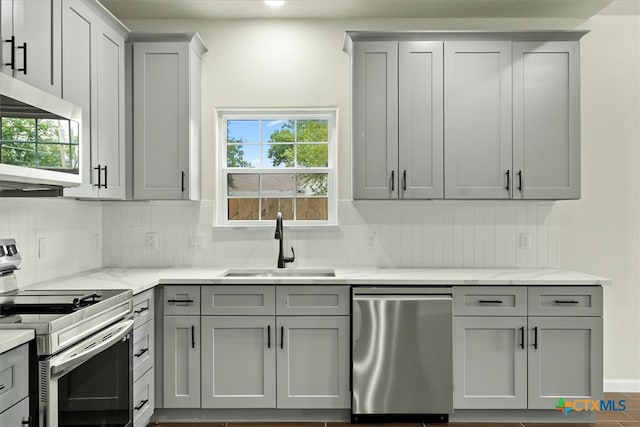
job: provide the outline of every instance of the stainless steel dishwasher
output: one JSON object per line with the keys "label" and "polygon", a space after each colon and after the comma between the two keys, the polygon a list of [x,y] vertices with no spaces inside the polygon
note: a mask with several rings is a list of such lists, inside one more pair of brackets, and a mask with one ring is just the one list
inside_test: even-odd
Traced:
{"label": "stainless steel dishwasher", "polygon": [[451,288],[439,287],[353,287],[352,295],[352,422],[389,421],[411,421],[448,422],[448,416],[453,412],[452,342],[452,299]]}

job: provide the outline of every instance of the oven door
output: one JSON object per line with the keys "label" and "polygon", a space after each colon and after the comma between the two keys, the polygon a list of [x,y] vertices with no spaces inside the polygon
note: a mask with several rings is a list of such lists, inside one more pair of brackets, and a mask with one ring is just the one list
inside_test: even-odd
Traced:
{"label": "oven door", "polygon": [[39,415],[41,427],[65,427],[69,426],[131,427],[133,418],[132,413],[132,337],[133,320],[127,319],[116,323],[91,336],[62,352],[40,361]]}

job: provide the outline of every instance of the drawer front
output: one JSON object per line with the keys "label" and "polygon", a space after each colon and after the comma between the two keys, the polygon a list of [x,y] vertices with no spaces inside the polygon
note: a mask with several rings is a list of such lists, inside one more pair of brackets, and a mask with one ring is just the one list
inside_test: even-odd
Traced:
{"label": "drawer front", "polygon": [[276,286],[276,311],[277,315],[309,315],[318,316],[327,315],[331,316],[340,315],[349,315],[349,309],[350,291],[348,286],[299,286],[294,285],[290,286]]}
{"label": "drawer front", "polygon": [[134,328],[136,328],[150,320],[154,318],[154,297],[153,290],[151,289],[133,297],[133,308],[134,324]]}
{"label": "drawer front", "polygon": [[28,365],[29,359],[28,354],[28,344],[24,344],[0,355],[0,411],[17,403],[28,395],[28,380],[29,376]]}
{"label": "drawer front", "polygon": [[163,297],[164,315],[200,315],[200,285],[170,285],[164,287],[164,293]]}
{"label": "drawer front", "polygon": [[134,420],[133,427],[144,427],[148,424],[149,420],[153,414],[155,405],[154,400],[154,370],[152,369],[146,372],[141,378],[134,382],[133,389]]}
{"label": "drawer front", "polygon": [[527,287],[514,287],[506,286],[502,287],[464,286],[453,286],[453,295],[454,315],[463,316],[527,316]]}
{"label": "drawer front", "polygon": [[598,286],[588,287],[577,287],[530,287],[528,297],[528,314],[531,316],[602,316],[603,309],[602,288]]}
{"label": "drawer front", "polygon": [[202,315],[275,315],[275,286],[271,285],[259,285],[257,286],[202,286]]}
{"label": "drawer front", "polygon": [[143,325],[134,329],[133,338],[134,336],[133,351],[133,364],[134,382],[150,368],[153,366],[154,360],[154,326],[153,322],[148,322]]}
{"label": "drawer front", "polygon": [[0,426],[5,427],[3,426],[12,427],[14,426],[19,427],[30,425],[32,425],[24,422],[30,421],[29,412],[29,398],[25,398],[17,404],[11,407],[0,413]]}

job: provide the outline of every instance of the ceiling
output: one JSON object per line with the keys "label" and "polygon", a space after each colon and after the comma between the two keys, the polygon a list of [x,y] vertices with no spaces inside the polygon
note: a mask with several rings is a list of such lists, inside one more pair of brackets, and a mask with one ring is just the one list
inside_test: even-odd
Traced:
{"label": "ceiling", "polygon": [[[205,19],[290,18],[319,19],[398,18],[586,18],[594,15],[613,2],[614,0],[288,0],[284,6],[279,8],[271,8],[261,0],[100,0],[120,20],[136,19]],[[635,2],[638,0],[615,0]]]}

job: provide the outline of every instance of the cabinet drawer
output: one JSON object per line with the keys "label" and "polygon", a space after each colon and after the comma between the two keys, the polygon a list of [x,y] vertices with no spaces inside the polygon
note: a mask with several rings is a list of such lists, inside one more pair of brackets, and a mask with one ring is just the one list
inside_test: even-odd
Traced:
{"label": "cabinet drawer", "polygon": [[275,287],[271,285],[253,286],[239,286],[202,286],[202,315],[275,315]]}
{"label": "cabinet drawer", "polygon": [[154,370],[150,369],[139,379],[133,383],[133,403],[134,407],[133,414],[134,418],[133,427],[145,427],[153,414],[155,405],[154,401]]}
{"label": "cabinet drawer", "polygon": [[134,329],[133,338],[134,338],[133,349],[133,366],[134,382],[151,367],[153,366],[154,358],[154,326],[153,322],[148,322],[143,325]]}
{"label": "cabinet drawer", "polygon": [[524,287],[472,287],[457,286],[453,288],[453,297],[454,315],[463,316],[471,315],[472,316],[527,316],[527,289]]}
{"label": "cabinet drawer", "polygon": [[14,426],[19,427],[30,425],[22,422],[26,421],[30,421],[29,410],[29,398],[25,398],[17,404],[7,409],[3,412],[0,412],[0,426],[5,426],[10,427]]}
{"label": "cabinet drawer", "polygon": [[281,315],[349,315],[349,304],[350,294],[348,286],[277,286],[276,291],[276,314]]}
{"label": "cabinet drawer", "polygon": [[531,316],[602,316],[602,288],[598,286],[591,287],[530,287],[528,291],[528,314]]}
{"label": "cabinet drawer", "polygon": [[28,364],[29,359],[28,354],[28,344],[24,344],[0,355],[0,410],[8,408],[23,399],[28,395],[28,379],[29,377]]}
{"label": "cabinet drawer", "polygon": [[151,289],[133,297],[133,308],[134,324],[134,328],[136,328],[150,320],[154,318],[154,297],[153,290]]}
{"label": "cabinet drawer", "polygon": [[200,315],[200,285],[170,285],[164,287],[164,300],[163,304],[164,308],[164,315]]}

